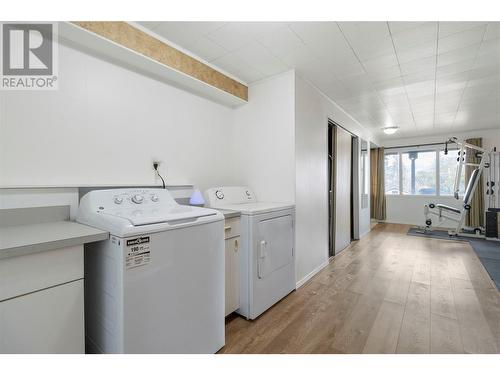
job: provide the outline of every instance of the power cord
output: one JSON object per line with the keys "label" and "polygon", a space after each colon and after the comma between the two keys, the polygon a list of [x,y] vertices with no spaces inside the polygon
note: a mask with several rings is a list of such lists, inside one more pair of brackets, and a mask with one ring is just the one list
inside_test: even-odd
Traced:
{"label": "power cord", "polygon": [[154,170],[155,170],[157,175],[159,176],[162,181],[162,185],[163,189],[167,189],[166,188],[165,182],[163,178],[160,174],[158,170],[159,164],[160,163],[154,162],[153,165]]}

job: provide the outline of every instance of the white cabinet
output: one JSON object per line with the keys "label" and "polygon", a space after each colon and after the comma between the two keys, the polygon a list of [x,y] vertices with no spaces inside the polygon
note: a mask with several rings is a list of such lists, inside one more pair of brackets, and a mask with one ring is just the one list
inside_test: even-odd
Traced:
{"label": "white cabinet", "polygon": [[240,253],[239,249],[240,245],[240,217],[230,218],[225,220],[225,310],[226,316],[238,309],[240,305],[239,287],[239,259]]}
{"label": "white cabinet", "polygon": [[84,293],[83,278],[76,281],[7,300],[0,303],[0,353],[28,353],[43,354],[84,353]]}
{"label": "white cabinet", "polygon": [[26,255],[2,259],[0,261],[0,353],[84,353],[84,297],[83,274],[83,245],[64,248]]}

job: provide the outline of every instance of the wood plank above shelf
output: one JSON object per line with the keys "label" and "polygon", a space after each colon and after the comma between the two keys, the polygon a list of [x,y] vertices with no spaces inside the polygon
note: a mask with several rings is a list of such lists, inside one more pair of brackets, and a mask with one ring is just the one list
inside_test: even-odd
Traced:
{"label": "wood plank above shelf", "polygon": [[60,22],[59,27],[59,40],[63,43],[68,42],[73,46],[91,52],[132,69],[227,106],[234,107],[247,103],[248,97],[248,87],[198,60],[176,49],[162,41],[135,27],[126,22],[98,22],[77,21],[73,22]]}

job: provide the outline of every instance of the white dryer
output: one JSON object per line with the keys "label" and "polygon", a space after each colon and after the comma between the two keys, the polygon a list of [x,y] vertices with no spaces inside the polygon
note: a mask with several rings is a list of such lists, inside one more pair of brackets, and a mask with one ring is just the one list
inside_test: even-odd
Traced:
{"label": "white dryer", "polygon": [[216,210],[178,205],[166,189],[114,189],[89,192],[81,198],[77,221],[110,232],[110,239],[92,244],[85,249],[85,317],[87,342],[91,352],[116,353],[216,353],[224,344],[224,244],[223,215]]}
{"label": "white dryer", "polygon": [[258,202],[252,190],[247,187],[218,187],[209,189],[205,193],[209,207],[241,211],[241,245],[240,268],[240,308],[236,311],[248,319],[254,319],[295,289],[295,230],[295,209],[293,204],[266,202]]}

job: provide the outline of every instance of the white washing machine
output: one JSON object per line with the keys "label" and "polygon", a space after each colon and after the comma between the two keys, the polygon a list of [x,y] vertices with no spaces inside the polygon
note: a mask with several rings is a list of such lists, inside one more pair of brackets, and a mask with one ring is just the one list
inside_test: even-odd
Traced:
{"label": "white washing machine", "polygon": [[86,335],[89,351],[107,353],[216,353],[224,344],[224,223],[222,214],[211,209],[178,205],[168,191],[163,189],[114,189],[89,192],[81,198],[77,221],[110,232],[110,239],[93,244],[85,249],[85,285]]}
{"label": "white washing machine", "polygon": [[241,211],[241,245],[240,268],[240,308],[236,311],[248,319],[254,319],[295,289],[295,233],[294,229],[295,209],[293,204],[266,202],[258,202],[252,190],[247,187],[217,187],[209,189],[205,192],[206,199],[210,207],[224,209]]}

